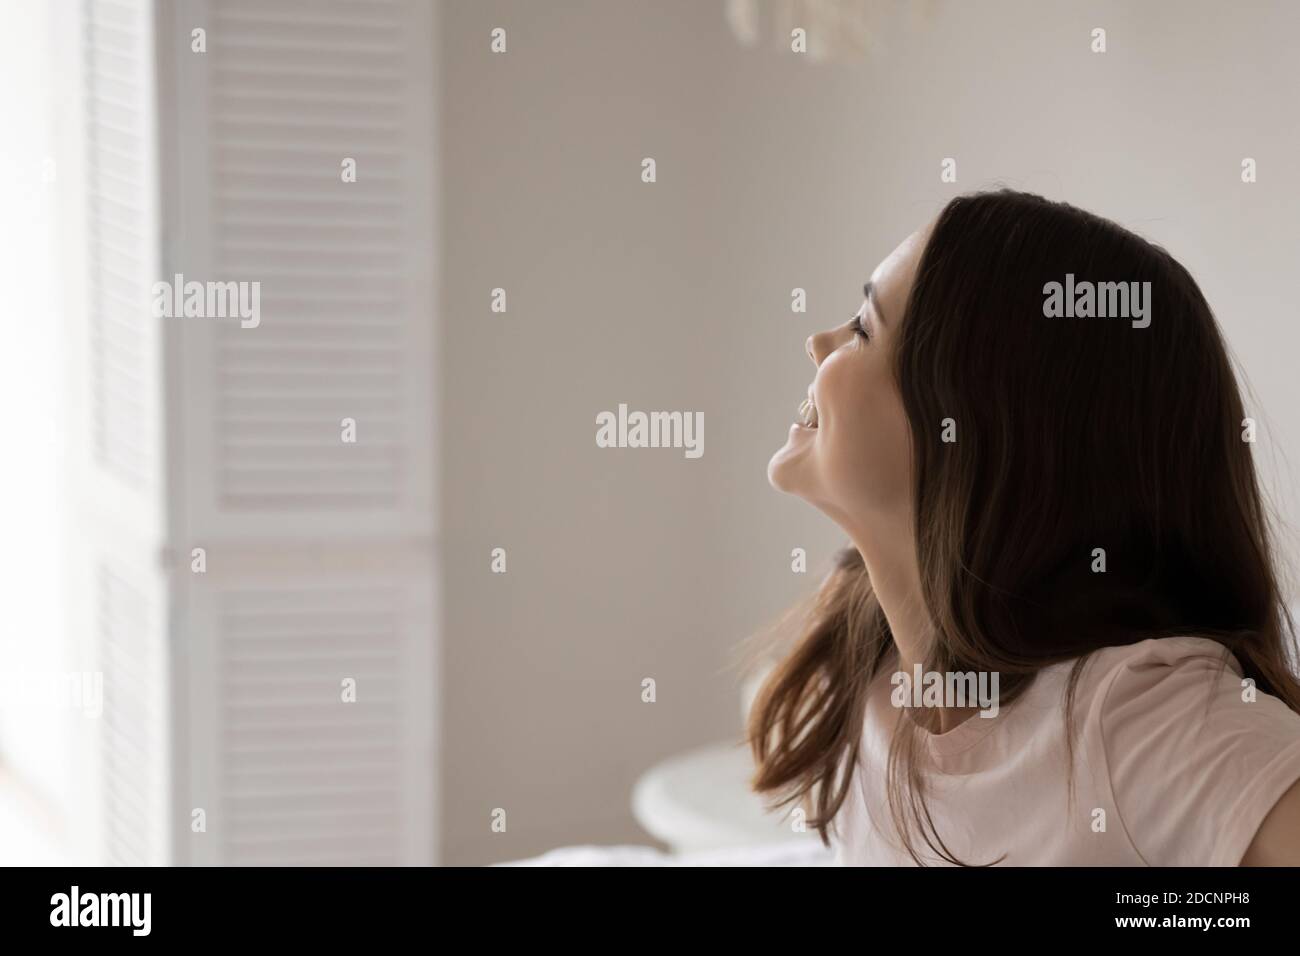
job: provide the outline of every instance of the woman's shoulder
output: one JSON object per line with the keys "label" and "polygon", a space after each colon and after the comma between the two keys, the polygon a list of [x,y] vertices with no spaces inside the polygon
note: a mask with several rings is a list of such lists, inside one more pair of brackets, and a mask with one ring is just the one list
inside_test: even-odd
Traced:
{"label": "woman's shoulder", "polygon": [[1161,765],[1217,754],[1255,750],[1262,756],[1300,744],[1300,716],[1282,699],[1257,686],[1254,680],[1245,676],[1240,660],[1223,644],[1209,638],[1188,636],[1149,639],[1121,647],[1107,647],[1088,656],[1075,698],[1086,715],[1083,731],[1098,742],[1112,771],[1131,769],[1140,773],[1152,760]]}
{"label": "woman's shoulder", "polygon": [[1187,688],[1198,678],[1217,680],[1225,675],[1235,682],[1240,681],[1243,672],[1239,661],[1225,645],[1213,639],[1199,636],[1173,636],[1145,639],[1130,644],[1105,647],[1090,653],[1083,662],[1079,682],[1080,695],[1098,698],[1102,702],[1163,686],[1167,690]]}
{"label": "woman's shoulder", "polygon": [[1090,657],[1110,667],[1143,664],[1155,666],[1175,666],[1186,662],[1206,658],[1221,659],[1232,656],[1225,645],[1208,637],[1186,635],[1148,638],[1129,644],[1105,647],[1092,652]]}
{"label": "woman's shoulder", "polygon": [[1240,662],[1225,645],[1204,637],[1152,638],[1121,647],[1110,647],[1090,654],[1080,679],[1080,693],[1085,696],[1084,747],[1096,759],[1116,811],[1141,856],[1150,863],[1186,865],[1236,865],[1264,816],[1300,774],[1300,717],[1285,701],[1259,688],[1244,675]]}

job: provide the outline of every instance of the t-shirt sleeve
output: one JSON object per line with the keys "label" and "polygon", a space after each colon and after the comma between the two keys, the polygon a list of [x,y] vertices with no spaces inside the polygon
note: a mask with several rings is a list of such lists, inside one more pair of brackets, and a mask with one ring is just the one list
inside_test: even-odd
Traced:
{"label": "t-shirt sleeve", "polygon": [[1099,727],[1112,797],[1126,835],[1142,859],[1152,866],[1238,866],[1267,813],[1300,776],[1300,717],[1276,697],[1255,689],[1253,701],[1245,692],[1240,667],[1233,657],[1223,664],[1221,648],[1209,641],[1173,638],[1140,642],[1120,655],[1101,684]]}

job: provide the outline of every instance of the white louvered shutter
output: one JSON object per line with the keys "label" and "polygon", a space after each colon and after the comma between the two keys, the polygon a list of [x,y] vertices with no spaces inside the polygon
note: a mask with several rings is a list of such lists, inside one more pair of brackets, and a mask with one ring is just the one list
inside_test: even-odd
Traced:
{"label": "white louvered shutter", "polygon": [[83,107],[61,162],[60,180],[77,186],[79,231],[86,241],[70,251],[70,344],[73,360],[71,418],[77,432],[67,444],[78,498],[71,620],[79,639],[78,658],[103,672],[102,719],[86,723],[87,789],[91,796],[87,828],[106,863],[149,865],[173,860],[169,820],[175,796],[167,580],[160,558],[166,543],[165,426],[160,327],[149,320],[150,288],[160,273],[160,245],[153,21],[147,5],[119,0],[85,0],[68,14],[79,31],[65,94]]}
{"label": "white louvered shutter", "polygon": [[[86,42],[90,197],[109,189],[94,178],[97,161],[115,192],[90,214],[131,232],[91,231],[91,307],[121,319],[97,332],[91,363],[107,384],[88,405],[108,447],[102,456],[154,518],[155,533],[133,557],[109,555],[102,583],[106,641],[120,674],[113,687],[133,704],[114,708],[115,746],[104,746],[105,838],[123,845],[110,859],[206,864],[410,864],[436,859],[433,467],[435,82],[433,5],[417,0],[221,0],[130,4],[87,0]],[[260,326],[241,329],[239,318],[148,318],[149,287],[178,273],[187,281],[260,282]],[[145,126],[141,157],[122,153],[135,139],[92,145],[101,122],[115,133]],[[105,72],[130,59],[138,87]],[[192,549],[205,549],[207,573],[191,573]],[[356,160],[356,183],[341,181],[343,159]],[[206,30],[206,53],[190,51],[195,28]],[[207,832],[191,832],[191,811],[205,811]],[[132,23],[133,30],[94,31],[108,19]],[[356,421],[356,443],[340,438],[345,417]],[[356,703],[340,699],[346,678],[356,681]],[[158,798],[170,808],[164,819],[151,809]]]}

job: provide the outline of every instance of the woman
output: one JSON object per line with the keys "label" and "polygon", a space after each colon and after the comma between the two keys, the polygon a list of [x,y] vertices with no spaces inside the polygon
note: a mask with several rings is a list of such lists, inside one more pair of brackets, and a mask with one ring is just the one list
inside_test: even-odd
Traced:
{"label": "woman", "polygon": [[[1251,454],[1254,436],[1214,317],[1190,274],[1167,253],[1107,220],[1041,197],[1001,190],[953,199],[934,222],[904,241],[875,271],[853,319],[806,342],[816,372],[799,421],[768,467],[771,484],[818,507],[852,539],[800,622],[800,637],[765,682],[751,710],[750,740],[758,766],[753,787],[782,805],[795,803],[846,864],[1300,865],[1300,687],[1289,665],[1290,620],[1281,601]],[[996,691],[994,704],[953,692],[977,682]]]}

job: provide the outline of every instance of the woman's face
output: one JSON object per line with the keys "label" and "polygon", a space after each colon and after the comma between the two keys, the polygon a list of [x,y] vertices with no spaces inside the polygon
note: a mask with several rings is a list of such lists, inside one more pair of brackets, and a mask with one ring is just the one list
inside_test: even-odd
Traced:
{"label": "woman's face", "polygon": [[775,488],[804,498],[847,529],[860,526],[874,514],[910,514],[911,498],[910,430],[892,369],[892,354],[917,266],[930,231],[928,226],[904,240],[873,272],[860,309],[850,321],[809,337],[805,349],[817,369],[799,419],[791,428],[787,443],[770,459],[767,478]]}

